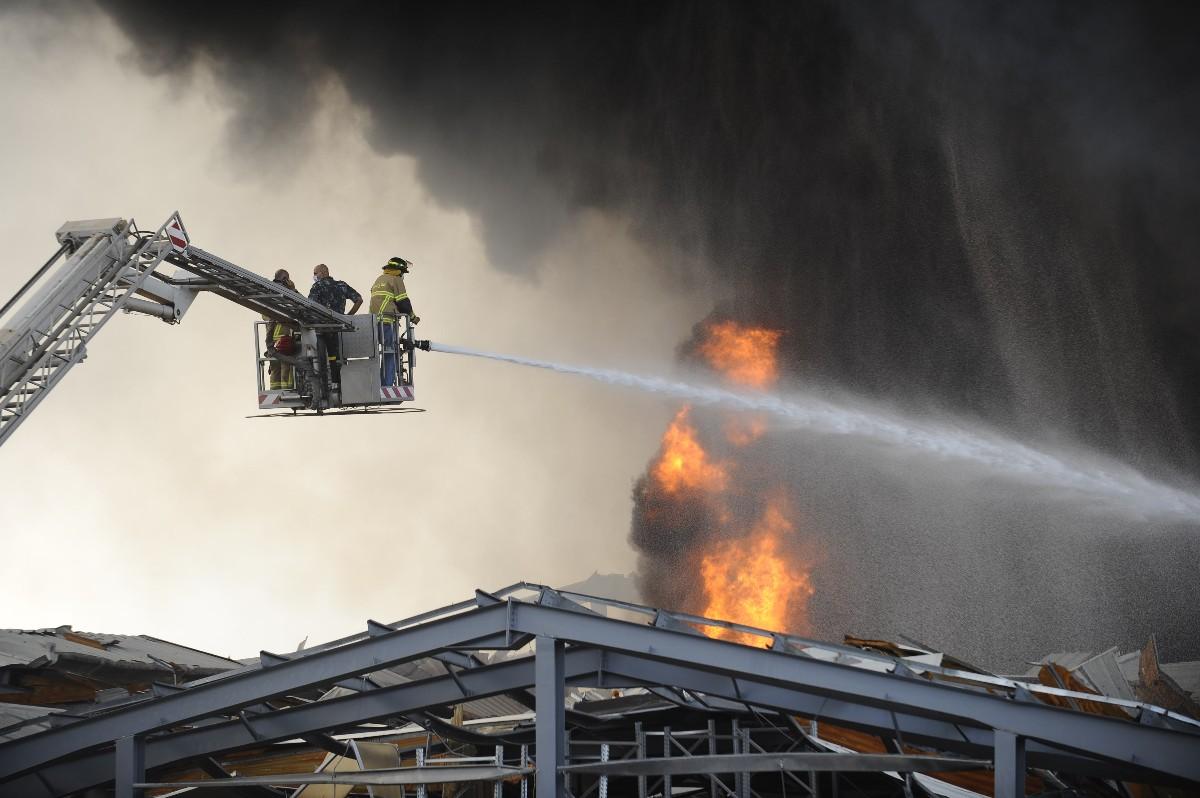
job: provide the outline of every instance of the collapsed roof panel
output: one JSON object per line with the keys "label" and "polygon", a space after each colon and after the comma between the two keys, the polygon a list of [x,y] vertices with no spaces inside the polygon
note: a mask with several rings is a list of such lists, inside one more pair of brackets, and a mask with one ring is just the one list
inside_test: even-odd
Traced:
{"label": "collapsed roof panel", "polygon": [[235,661],[145,635],[120,635],[77,632],[68,625],[55,628],[35,630],[0,630],[0,696],[4,701],[16,704],[56,706],[90,702],[100,697],[113,697],[103,692],[108,688],[123,688],[118,692],[123,695],[130,689],[147,689],[153,681],[173,684],[227,671],[240,665]]}
{"label": "collapsed roof panel", "polygon": [[50,716],[60,713],[61,710],[45,707],[14,704],[0,703],[0,743],[9,740],[46,730],[51,727]]}
{"label": "collapsed roof panel", "polygon": [[52,629],[28,630],[0,630],[0,664],[37,667],[61,658],[71,658],[81,662],[102,663],[135,668],[141,666],[158,671],[166,667],[181,673],[196,674],[214,673],[239,666],[237,661],[144,635],[123,635],[76,632],[69,626],[62,626]]}

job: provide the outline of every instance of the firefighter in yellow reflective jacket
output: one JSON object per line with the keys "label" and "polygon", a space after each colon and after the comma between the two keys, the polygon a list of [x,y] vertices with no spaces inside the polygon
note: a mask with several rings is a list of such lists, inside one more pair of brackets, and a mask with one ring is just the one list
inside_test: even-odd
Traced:
{"label": "firefighter in yellow reflective jacket", "polygon": [[[267,323],[267,331],[268,347],[273,351],[288,355],[294,354],[293,330],[289,325],[274,321],[264,314],[263,318]],[[293,365],[272,358],[268,369],[270,390],[292,390],[295,386]],[[286,269],[278,269],[272,281],[295,291],[295,287]]]}
{"label": "firefighter in yellow reflective jacket", "polygon": [[419,322],[420,318],[413,314],[412,304],[405,287],[402,275],[408,273],[411,262],[399,257],[393,257],[386,264],[371,288],[370,312],[378,318],[381,327],[384,356],[384,364],[381,374],[381,385],[386,386],[396,385],[397,371],[397,325],[400,315],[407,315],[415,325]]}

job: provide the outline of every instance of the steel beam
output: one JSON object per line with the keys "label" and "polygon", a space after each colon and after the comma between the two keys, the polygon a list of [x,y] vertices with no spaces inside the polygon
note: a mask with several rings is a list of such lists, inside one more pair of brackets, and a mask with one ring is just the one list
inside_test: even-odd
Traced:
{"label": "steel beam", "polygon": [[1200,736],[1041,704],[1031,704],[968,689],[804,657],[567,610],[521,603],[512,603],[512,625],[517,630],[604,649],[625,651],[661,661],[685,664],[695,669],[737,677],[752,673],[757,681],[783,685],[819,696],[946,721],[962,726],[1011,730],[1014,734],[1086,755],[1097,756],[1200,783]]}
{"label": "steel beam", "polygon": [[561,767],[561,772],[618,777],[724,774],[728,773],[803,772],[933,772],[985,768],[992,764],[988,760],[916,755],[805,752],[775,754],[753,753],[652,758],[591,763]]}
{"label": "steel beam", "polygon": [[268,699],[391,666],[458,644],[506,629],[507,606],[496,605],[359,641],[350,645],[303,656],[263,669],[249,671],[226,679],[213,681],[181,692],[137,704],[115,712],[20,739],[0,746],[0,782],[47,765],[55,760],[126,737],[175,726],[212,715],[225,714]]}
{"label": "steel beam", "polygon": [[559,769],[566,763],[565,682],[564,644],[560,640],[540,635],[535,642],[536,674],[535,694],[536,706],[536,793],[539,798],[561,798],[565,795],[564,778]]}
{"label": "steel beam", "polygon": [[489,764],[485,765],[433,765],[418,767],[367,770],[354,772],[299,773],[258,776],[231,777],[227,779],[169,782],[149,782],[136,785],[141,788],[152,789],[196,787],[201,788],[234,788],[250,786],[287,785],[344,785],[367,786],[420,785],[497,781],[531,774],[533,769]]}

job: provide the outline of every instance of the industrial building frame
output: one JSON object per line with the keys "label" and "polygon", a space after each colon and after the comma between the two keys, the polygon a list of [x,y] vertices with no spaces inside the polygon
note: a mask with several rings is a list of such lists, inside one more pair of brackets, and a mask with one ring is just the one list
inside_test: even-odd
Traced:
{"label": "industrial building frame", "polygon": [[[1151,705],[1043,687],[690,615],[520,583],[493,593],[477,591],[474,598],[390,624],[369,621],[364,633],[284,656],[263,652],[256,664],[180,686],[156,685],[154,691],[0,744],[0,798],[56,798],[111,784],[119,798],[131,798],[155,783],[148,774],[233,751],[295,739],[318,739],[377,720],[419,716],[427,709],[527,690],[537,714],[532,768],[538,796],[567,796],[567,775],[666,777],[672,774],[863,770],[914,772],[981,766],[994,768],[996,796],[1022,796],[1028,767],[1130,782],[1172,785],[1200,785],[1200,723]],[[643,688],[700,711],[737,707],[780,717],[803,716],[953,754],[937,756],[754,753],[748,748],[714,756],[628,758],[604,762],[569,756],[566,692],[575,687],[614,689]],[[367,674],[425,657],[440,660],[445,675],[383,686],[372,683]],[[1033,696],[1038,692],[1077,697],[1121,707],[1129,720],[1048,705]],[[337,685],[351,689],[346,696],[275,709],[268,702],[305,690]],[[703,626],[761,638],[762,647],[705,636]],[[420,775],[379,773],[376,783],[421,783]],[[513,773],[498,754],[493,779]],[[219,778],[204,782],[212,787],[250,782]]]}

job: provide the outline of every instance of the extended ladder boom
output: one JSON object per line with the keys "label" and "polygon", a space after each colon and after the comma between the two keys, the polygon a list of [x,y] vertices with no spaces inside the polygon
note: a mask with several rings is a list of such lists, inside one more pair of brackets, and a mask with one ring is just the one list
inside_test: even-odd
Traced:
{"label": "extended ladder boom", "polygon": [[165,235],[166,223],[152,234],[136,235],[127,221],[116,218],[66,223],[56,234],[62,247],[39,273],[44,276],[51,266],[67,254],[65,262],[49,276],[29,281],[5,307],[11,309],[19,297],[41,282],[33,296],[0,323],[0,444],[15,430],[73,365],[85,359],[87,343],[117,311],[129,306],[139,288],[171,248]]}
{"label": "extended ladder boom", "polygon": [[[0,445],[7,439],[73,365],[85,359],[89,342],[118,311],[137,312],[177,324],[199,291],[210,291],[269,318],[301,328],[325,331],[353,330],[355,326],[346,318],[264,277],[190,245],[177,212],[152,233],[137,230],[132,220],[117,218],[67,222],[56,233],[61,249],[0,309]],[[165,263],[175,267],[171,276],[157,270]]]}
{"label": "extended ladder boom", "polygon": [[198,278],[199,282],[184,284],[210,291],[257,313],[266,315],[274,320],[308,328],[341,330],[351,328],[345,319],[327,308],[279,285],[260,275],[224,260],[190,244],[183,253],[173,251],[165,258],[168,262]]}

